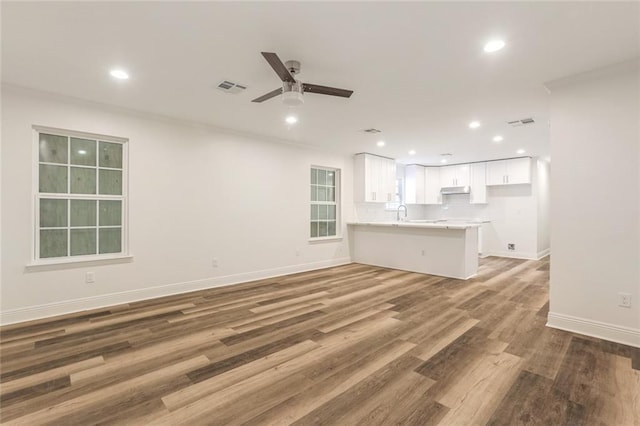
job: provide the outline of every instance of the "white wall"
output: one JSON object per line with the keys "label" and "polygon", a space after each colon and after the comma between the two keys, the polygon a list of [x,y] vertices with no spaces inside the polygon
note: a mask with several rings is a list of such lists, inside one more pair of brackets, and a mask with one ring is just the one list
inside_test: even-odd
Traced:
{"label": "white wall", "polygon": [[538,232],[537,239],[537,249],[540,256],[550,251],[550,213],[551,209],[550,204],[550,164],[546,161],[537,161],[537,184],[536,188],[537,194],[537,220],[538,218],[537,227]]}
{"label": "white wall", "polygon": [[[342,169],[343,223],[353,215],[352,190],[352,158],[173,121],[10,87],[2,87],[2,277],[1,290],[2,324],[128,301],[348,262],[347,231],[343,225],[345,240],[309,244],[309,167],[314,164]],[[130,174],[130,248],[135,260],[128,263],[24,269],[31,259],[32,211],[32,124],[129,138]],[[84,284],[86,271],[95,271],[96,284]],[[219,268],[212,267],[213,257],[219,258]]]}
{"label": "white wall", "polygon": [[[634,345],[640,346],[640,63],[636,60],[547,84],[551,92],[551,141],[553,168],[553,177],[551,181],[551,233],[552,245],[549,325]],[[618,307],[618,292],[631,293],[632,308]]]}

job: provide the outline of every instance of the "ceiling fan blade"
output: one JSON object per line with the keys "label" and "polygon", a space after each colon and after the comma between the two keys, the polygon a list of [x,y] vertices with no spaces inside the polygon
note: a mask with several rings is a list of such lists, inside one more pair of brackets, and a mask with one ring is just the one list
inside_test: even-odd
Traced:
{"label": "ceiling fan blade", "polygon": [[278,88],[266,94],[252,100],[252,102],[256,102],[257,103],[265,101],[281,94],[282,92],[282,88]]}
{"label": "ceiling fan blade", "polygon": [[303,83],[303,91],[307,92],[328,95],[343,97],[348,98],[352,95],[353,91],[352,90],[348,90],[330,87],[318,85],[313,84]]}
{"label": "ceiling fan blade", "polygon": [[260,52],[283,82],[287,82],[294,83],[295,80],[289,71],[283,63],[279,58],[276,53],[266,52]]}

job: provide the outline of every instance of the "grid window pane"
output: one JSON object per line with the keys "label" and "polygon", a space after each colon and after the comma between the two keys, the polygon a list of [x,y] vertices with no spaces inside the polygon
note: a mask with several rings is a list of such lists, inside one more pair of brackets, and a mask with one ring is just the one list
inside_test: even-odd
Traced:
{"label": "grid window pane", "polygon": [[318,172],[318,184],[321,185],[325,185],[326,183],[326,179],[327,171],[325,170],[319,169]]}
{"label": "grid window pane", "polygon": [[318,225],[319,225],[318,234],[319,237],[324,237],[328,236],[328,231],[327,222],[319,222]]}
{"label": "grid window pane", "polygon": [[99,203],[100,212],[99,210],[99,222],[100,226],[118,226],[122,225],[122,202],[119,200],[101,200]]}
{"label": "grid window pane", "polygon": [[327,172],[326,183],[326,185],[331,186],[335,186],[335,172]]}
{"label": "grid window pane", "polygon": [[326,220],[327,218],[327,214],[328,206],[326,205],[319,205],[318,208],[318,219],[321,220]]}
{"label": "grid window pane", "polygon": [[40,133],[39,138],[39,161],[43,162],[67,164],[68,152],[68,139],[66,136],[62,136]]}
{"label": "grid window pane", "polygon": [[67,166],[56,166],[39,164],[39,191],[42,193],[67,193]]}
{"label": "grid window pane", "polygon": [[328,224],[328,236],[335,236],[336,234],[336,222],[334,221],[329,221]]}
{"label": "grid window pane", "polygon": [[318,192],[318,201],[327,201],[327,188],[325,187],[319,187],[317,188]]}
{"label": "grid window pane", "polygon": [[56,230],[40,230],[40,258],[62,257],[67,256],[67,229]]}
{"label": "grid window pane", "polygon": [[317,201],[317,188],[315,185],[311,185],[311,190],[310,195],[311,201]]}
{"label": "grid window pane", "polygon": [[92,140],[75,138],[70,138],[71,147],[70,145],[71,164],[77,165],[94,166],[96,165],[96,141]]}
{"label": "grid window pane", "polygon": [[96,254],[96,228],[91,228],[87,229],[70,229],[70,254],[71,256]]}
{"label": "grid window pane", "polygon": [[318,222],[310,222],[310,236],[311,238],[315,238],[318,237]]}
{"label": "grid window pane", "polygon": [[90,168],[85,168],[71,167],[70,173],[71,175],[71,193],[82,194],[96,194],[96,169]]}
{"label": "grid window pane", "polygon": [[70,200],[70,226],[74,227],[77,226],[96,226],[96,208],[97,200]]}
{"label": "grid window pane", "polygon": [[41,227],[67,227],[67,199],[41,199],[40,201],[39,218]]}
{"label": "grid window pane", "polygon": [[118,170],[107,170],[99,169],[99,193],[107,195],[122,195],[122,172]]}
{"label": "grid window pane", "polygon": [[311,168],[311,183],[312,185],[317,184],[317,169],[313,168]]}
{"label": "grid window pane", "polygon": [[327,187],[327,200],[332,202],[335,201],[335,191],[333,187],[329,187],[328,189]]}
{"label": "grid window pane", "polygon": [[99,167],[122,168],[122,144],[116,143],[112,143],[100,141],[99,144]]}
{"label": "grid window pane", "polygon": [[329,205],[328,208],[328,214],[327,218],[331,220],[335,220],[336,218],[336,206],[334,205]]}
{"label": "grid window pane", "polygon": [[121,252],[121,237],[122,233],[121,228],[109,228],[105,229],[99,229],[99,254],[113,253],[117,253]]}
{"label": "grid window pane", "polygon": [[317,220],[318,218],[318,205],[311,205],[311,220]]}

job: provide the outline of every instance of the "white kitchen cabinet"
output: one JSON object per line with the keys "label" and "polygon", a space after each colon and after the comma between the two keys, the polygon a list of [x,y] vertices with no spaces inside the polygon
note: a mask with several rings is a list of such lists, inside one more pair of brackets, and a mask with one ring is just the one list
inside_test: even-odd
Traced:
{"label": "white kitchen cabinet", "polygon": [[405,196],[404,200],[405,204],[425,204],[425,167],[420,165],[407,165],[405,168]]}
{"label": "white kitchen cabinet", "polygon": [[470,169],[470,204],[487,204],[486,172],[486,163],[482,162],[483,163],[473,163],[469,165]]}
{"label": "white kitchen cabinet", "polygon": [[396,174],[396,169],[395,160],[370,154],[363,153],[355,155],[354,188],[354,198],[356,202],[391,202],[395,200]]}
{"label": "white kitchen cabinet", "polygon": [[527,184],[531,183],[531,158],[525,156],[524,158],[520,158],[487,162],[486,177],[486,184],[490,186],[495,185]]}
{"label": "white kitchen cabinet", "polygon": [[469,186],[469,164],[463,164],[459,165],[446,166],[440,167],[440,183],[441,187],[452,187]]}
{"label": "white kitchen cabinet", "polygon": [[440,179],[440,167],[425,167],[425,193],[424,204],[442,204],[442,199]]}

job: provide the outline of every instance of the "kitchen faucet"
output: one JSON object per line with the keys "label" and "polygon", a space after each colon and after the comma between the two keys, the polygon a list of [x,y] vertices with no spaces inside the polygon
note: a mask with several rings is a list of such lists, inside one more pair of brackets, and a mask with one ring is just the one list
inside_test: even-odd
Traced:
{"label": "kitchen faucet", "polygon": [[400,218],[400,209],[403,208],[404,208],[404,218],[406,221],[407,215],[407,206],[403,204],[401,204],[398,206],[397,213],[397,219],[398,223],[401,219]]}

